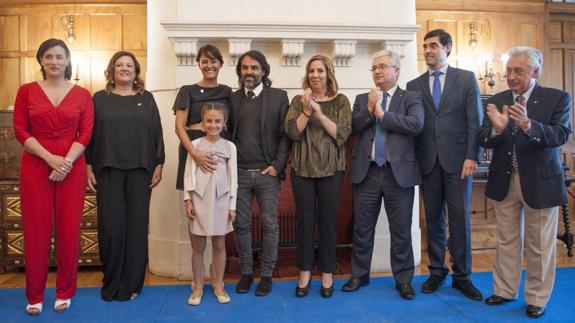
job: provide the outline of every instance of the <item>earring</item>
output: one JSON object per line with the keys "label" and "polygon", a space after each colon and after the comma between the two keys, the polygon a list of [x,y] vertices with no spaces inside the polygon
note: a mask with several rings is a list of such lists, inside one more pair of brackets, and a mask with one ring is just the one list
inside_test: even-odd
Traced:
{"label": "earring", "polygon": [[115,82],[113,78],[110,82],[112,84],[116,83]]}
{"label": "earring", "polygon": [[134,84],[138,84],[137,80],[134,80]]}

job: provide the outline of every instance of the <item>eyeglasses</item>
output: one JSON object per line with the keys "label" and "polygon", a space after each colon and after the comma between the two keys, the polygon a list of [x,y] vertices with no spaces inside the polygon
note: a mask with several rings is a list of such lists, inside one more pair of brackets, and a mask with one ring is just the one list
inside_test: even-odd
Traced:
{"label": "eyeglasses", "polygon": [[370,68],[370,71],[374,72],[375,71],[379,70],[383,70],[387,68],[394,68],[398,67],[394,65],[389,65],[382,64],[375,66],[375,65]]}

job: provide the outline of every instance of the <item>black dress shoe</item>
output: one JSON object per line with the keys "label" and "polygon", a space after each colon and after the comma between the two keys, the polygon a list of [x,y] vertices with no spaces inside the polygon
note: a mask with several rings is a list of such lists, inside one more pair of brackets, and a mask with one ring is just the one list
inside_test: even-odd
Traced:
{"label": "black dress shoe", "polygon": [[411,285],[410,283],[396,283],[396,288],[399,292],[401,298],[408,300],[413,300],[415,297],[415,291]]}
{"label": "black dress shoe", "polygon": [[500,305],[507,302],[513,301],[513,299],[507,299],[494,294],[493,294],[486,299],[485,302],[488,305]]}
{"label": "black dress shoe", "polygon": [[334,289],[334,284],[332,283],[333,284],[329,287],[324,287],[322,283],[322,285],[320,291],[321,296],[324,298],[329,298],[333,295]]}
{"label": "black dress shoe", "polygon": [[243,273],[240,279],[237,284],[235,289],[237,293],[245,293],[249,292],[250,289],[253,282],[253,276],[251,275],[245,275]]}
{"label": "black dress shoe", "polygon": [[537,306],[533,305],[528,305],[526,309],[526,313],[528,317],[533,318],[539,318],[543,316],[545,312],[545,309],[542,307]]}
{"label": "black dress shoe", "polygon": [[358,278],[351,278],[343,285],[342,290],[342,291],[347,292],[354,292],[358,290],[361,287],[368,285],[369,283],[368,281],[362,280]]}
{"label": "black dress shoe", "polygon": [[273,278],[269,277],[262,276],[258,285],[255,292],[255,295],[260,296],[266,296],[270,294],[272,289],[272,279]]}
{"label": "black dress shoe", "polygon": [[431,293],[436,291],[440,286],[444,284],[445,276],[432,275],[431,274],[423,284],[421,288],[421,291],[425,293]]}
{"label": "black dress shoe", "polygon": [[466,279],[468,280],[453,280],[452,285],[452,287],[459,290],[467,297],[471,299],[481,301],[483,298],[482,293],[476,288],[474,286],[471,281],[472,280]]}
{"label": "black dress shoe", "polygon": [[305,297],[308,293],[310,289],[311,285],[311,276],[310,278],[307,285],[304,287],[299,287],[299,283],[296,287],[296,289],[295,291],[296,297],[300,298]]}

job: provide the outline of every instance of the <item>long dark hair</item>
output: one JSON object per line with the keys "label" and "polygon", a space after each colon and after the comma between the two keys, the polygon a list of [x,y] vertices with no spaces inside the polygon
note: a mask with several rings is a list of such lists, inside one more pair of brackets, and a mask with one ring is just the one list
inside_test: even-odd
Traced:
{"label": "long dark hair", "polygon": [[41,60],[44,54],[51,48],[59,46],[63,48],[65,52],[66,56],[69,60],[68,64],[65,69],[64,74],[66,80],[70,80],[72,75],[71,53],[69,49],[66,45],[65,42],[59,39],[52,38],[43,42],[39,47],[36,54],[36,58],[41,67],[42,76],[45,81],[46,77],[46,72],[41,64]]}
{"label": "long dark hair", "polygon": [[126,51],[119,51],[114,54],[110,60],[105,72],[106,82],[107,80],[105,92],[109,94],[112,93],[115,88],[114,74],[115,66],[116,61],[120,58],[124,56],[130,57],[133,60],[136,74],[134,82],[132,85],[133,90],[134,90],[141,94],[144,92],[145,88],[143,79],[140,78],[141,67],[138,61],[133,53]]}
{"label": "long dark hair", "polygon": [[[267,61],[266,57],[260,52],[256,50],[251,50],[241,55],[238,61],[236,68],[236,73],[239,80],[241,77],[241,64],[244,57],[249,56],[255,60],[259,63],[261,67],[263,72],[262,81],[264,87],[269,87],[272,85],[272,81],[269,78],[270,70],[270,66]],[[243,87],[240,80],[239,83],[240,87]]]}

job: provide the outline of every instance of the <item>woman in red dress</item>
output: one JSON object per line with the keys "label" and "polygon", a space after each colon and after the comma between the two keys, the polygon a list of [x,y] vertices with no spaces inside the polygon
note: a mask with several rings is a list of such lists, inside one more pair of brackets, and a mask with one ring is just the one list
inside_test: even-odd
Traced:
{"label": "woman in red dress", "polygon": [[37,51],[36,58],[41,66],[43,80],[22,85],[18,90],[14,111],[14,128],[17,139],[23,144],[25,150],[22,157],[20,178],[21,202],[24,236],[26,280],[27,314],[36,315],[41,313],[47,276],[53,219],[55,224],[56,259],[57,267],[56,296],[54,308],[58,313],[67,310],[76,291],[79,248],[80,222],[86,186],[86,168],[83,152],[90,139],[93,125],[93,105],[90,93],[85,89],[70,83],[71,73],[70,51],[62,40],[50,39],[42,43]]}

